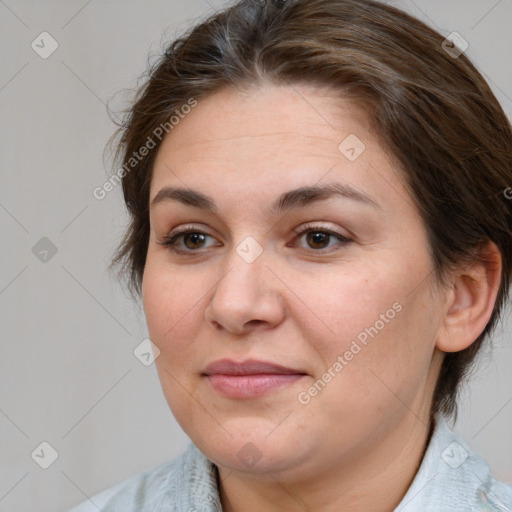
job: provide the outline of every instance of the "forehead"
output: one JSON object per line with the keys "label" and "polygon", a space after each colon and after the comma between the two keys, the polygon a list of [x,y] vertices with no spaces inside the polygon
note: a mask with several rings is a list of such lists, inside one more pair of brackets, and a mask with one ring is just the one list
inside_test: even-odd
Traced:
{"label": "forehead", "polygon": [[[332,150],[332,139],[337,140],[349,123],[360,131],[372,131],[368,117],[362,108],[330,88],[301,85],[290,85],[284,86],[266,85],[260,88],[252,88],[246,91],[230,88],[226,88],[199,100],[197,105],[165,139],[177,150],[176,146],[207,143],[212,140],[218,143],[234,141],[238,143],[251,143],[246,139],[251,139],[281,136],[284,142],[299,139],[302,144],[316,143],[318,150],[327,153]],[[343,119],[347,122],[340,124]]]}
{"label": "forehead", "polygon": [[[241,199],[251,201],[258,198],[274,198],[282,191],[327,181],[340,180],[360,189],[366,189],[372,196],[372,189],[382,188],[382,179],[374,172],[377,167],[379,174],[394,174],[390,161],[378,142],[367,113],[358,105],[331,89],[295,85],[291,86],[268,86],[243,92],[233,89],[225,89],[199,100],[197,106],[178,123],[162,142],[155,161],[150,195],[152,200],[163,186],[176,185],[197,189],[220,197],[237,195]],[[347,158],[346,149],[355,149],[356,158]],[[397,178],[387,175],[387,181]]]}

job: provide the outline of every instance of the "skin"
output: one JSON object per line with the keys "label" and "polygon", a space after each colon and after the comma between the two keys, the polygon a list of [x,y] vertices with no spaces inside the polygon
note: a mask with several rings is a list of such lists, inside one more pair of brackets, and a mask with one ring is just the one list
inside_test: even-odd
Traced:
{"label": "skin", "polygon": [[[435,282],[424,224],[398,173],[398,165],[383,148],[363,109],[331,90],[310,86],[279,86],[265,84],[247,91],[225,89],[203,99],[165,138],[157,154],[149,199],[165,186],[188,187],[211,196],[219,209],[216,214],[173,200],[158,202],[150,210],[151,231],[143,282],[143,302],[151,340],[161,350],[156,364],[164,395],[176,419],[197,447],[218,466],[220,493],[224,511],[390,511],[398,505],[414,478],[429,438],[431,400],[444,351],[461,350],[473,342],[488,322],[497,292],[501,261],[494,245],[487,246],[487,267],[475,265],[454,271],[450,287]],[[208,364],[220,358],[265,360],[304,371],[306,377],[256,399],[231,399],[218,393],[201,373]],[[334,182],[349,184],[368,195],[378,207],[335,195],[274,217],[267,210],[281,193],[300,187]],[[402,309],[305,405],[298,400],[351,346],[353,341],[398,302]],[[176,243],[182,255],[161,244],[174,228],[189,225],[207,237],[198,241],[181,236]],[[367,148],[352,162],[337,147],[350,134],[355,134]],[[235,250],[250,235],[264,252],[249,264]],[[333,236],[314,241],[307,234],[297,235],[306,223],[314,223],[313,232],[333,231],[351,240],[342,244]],[[237,454],[250,442],[260,459],[252,466]]]}

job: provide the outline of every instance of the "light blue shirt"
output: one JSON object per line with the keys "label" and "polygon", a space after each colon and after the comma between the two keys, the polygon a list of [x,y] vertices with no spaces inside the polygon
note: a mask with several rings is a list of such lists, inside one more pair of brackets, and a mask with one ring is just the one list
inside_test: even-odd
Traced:
{"label": "light blue shirt", "polygon": [[[437,424],[419,470],[395,512],[512,512],[512,486],[494,479],[484,459],[474,453],[462,438],[450,430],[445,420],[440,418]],[[217,467],[191,443],[180,457],[155,468],[128,479],[94,496],[69,512],[170,512],[222,512],[217,483]]]}

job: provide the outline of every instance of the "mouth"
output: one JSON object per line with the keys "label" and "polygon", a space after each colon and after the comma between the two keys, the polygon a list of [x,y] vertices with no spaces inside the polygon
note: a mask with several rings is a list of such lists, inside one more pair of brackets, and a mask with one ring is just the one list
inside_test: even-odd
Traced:
{"label": "mouth", "polygon": [[230,398],[246,399],[261,396],[283,387],[295,383],[307,375],[304,371],[264,361],[254,360],[240,362],[224,359],[212,363],[205,368],[203,375],[209,382],[213,389],[221,394]]}

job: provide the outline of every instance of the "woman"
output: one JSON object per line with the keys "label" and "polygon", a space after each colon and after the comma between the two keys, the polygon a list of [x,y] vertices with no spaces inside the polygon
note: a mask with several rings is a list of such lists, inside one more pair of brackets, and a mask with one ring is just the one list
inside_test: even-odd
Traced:
{"label": "woman", "polygon": [[512,268],[512,203],[506,195],[512,181],[512,133],[510,124],[485,81],[456,45],[409,15],[373,0],[291,0],[287,2],[242,1],[208,19],[171,45],[152,70],[122,128],[118,151],[124,195],[132,222],[113,262],[129,273],[131,289],[142,297],[160,381],[170,409],[192,442],[183,456],[104,491],[74,510],[171,511],[414,511],[511,510],[512,487],[493,479],[484,460],[447,427],[446,419],[455,414],[458,389],[478,351],[495,326],[507,298]]}

